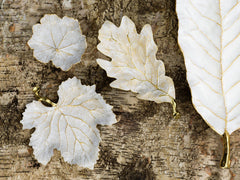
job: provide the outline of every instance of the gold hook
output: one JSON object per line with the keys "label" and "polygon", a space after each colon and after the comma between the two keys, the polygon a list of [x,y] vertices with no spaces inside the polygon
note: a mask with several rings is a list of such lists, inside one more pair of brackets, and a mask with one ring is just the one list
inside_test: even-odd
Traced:
{"label": "gold hook", "polygon": [[53,102],[49,99],[45,97],[43,97],[39,95],[40,89],[40,88],[41,87],[37,86],[33,88],[33,93],[34,91],[35,95],[38,99],[38,101],[44,102],[47,103],[52,106],[56,106],[57,104]]}
{"label": "gold hook", "polygon": [[174,119],[179,119],[181,116],[179,112],[177,112],[177,106],[175,100],[176,99],[172,99],[173,115]]}
{"label": "gold hook", "polygon": [[230,136],[228,132],[226,130],[222,137],[223,139],[223,155],[220,163],[220,167],[224,169],[230,168]]}

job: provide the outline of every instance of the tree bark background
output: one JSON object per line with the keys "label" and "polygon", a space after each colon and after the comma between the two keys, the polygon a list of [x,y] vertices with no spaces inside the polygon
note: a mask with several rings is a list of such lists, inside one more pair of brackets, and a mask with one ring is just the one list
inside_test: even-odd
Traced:
{"label": "tree bark background", "polygon": [[[178,24],[175,9],[175,0],[40,0],[2,0],[2,5],[0,11],[0,137],[0,180],[11,179],[115,179],[141,180],[162,179],[166,180],[179,179],[240,179],[240,131],[231,134],[231,169],[225,170],[218,168],[222,153],[222,146],[221,137],[208,127],[201,117],[192,106],[190,92],[186,79],[186,75],[183,57],[177,42],[177,36]],[[96,84],[98,93],[101,93],[106,101],[111,104],[119,122],[112,126],[99,126],[102,140],[100,147],[99,159],[94,170],[83,169],[75,165],[70,165],[64,161],[59,152],[55,150],[54,155],[48,165],[44,166],[38,163],[34,157],[32,148],[28,145],[31,134],[34,130],[23,130],[20,121],[26,105],[35,99],[32,89],[37,83],[41,88],[41,94],[57,102],[57,90],[61,82],[73,76],[81,79],[82,83],[88,85]],[[143,25],[149,23],[152,27],[155,41],[158,47],[157,59],[162,59],[165,64],[167,75],[173,78],[175,85],[178,110],[181,114],[181,118],[177,120],[173,119],[171,105],[167,103],[157,104],[153,102],[136,99],[136,94],[111,88],[109,84],[114,80],[107,77],[105,71],[97,65],[96,59],[105,56],[96,49],[98,42],[98,32],[105,20],[109,20],[118,26],[123,15],[130,17],[136,25],[138,32],[142,29]],[[51,63],[43,64],[34,59],[32,50],[26,45],[32,34],[32,26],[40,21],[44,14],[56,14],[61,17],[66,15],[78,19],[84,34],[87,38],[88,47],[80,63],[75,65],[69,71],[64,72],[54,67]]]}

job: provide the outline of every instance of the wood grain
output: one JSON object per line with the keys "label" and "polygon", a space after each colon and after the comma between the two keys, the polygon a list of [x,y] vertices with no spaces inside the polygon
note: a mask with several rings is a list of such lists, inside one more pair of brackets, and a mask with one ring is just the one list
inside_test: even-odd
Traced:
{"label": "wood grain", "polygon": [[[240,131],[233,133],[231,137],[231,170],[223,170],[219,168],[219,163],[222,153],[222,144],[220,136],[208,127],[192,106],[189,88],[187,83],[183,57],[177,42],[177,32],[178,24],[175,9],[175,0],[61,0],[5,0],[0,11],[0,140],[0,180],[11,179],[112,179],[142,180],[161,179],[171,180],[176,179],[240,179]],[[57,102],[57,88],[61,82],[73,76],[80,78],[83,84],[90,85],[96,84],[98,92],[102,94],[108,103],[113,106],[119,122],[111,127],[105,126],[98,126],[101,132],[100,155],[94,170],[83,169],[75,165],[70,165],[64,161],[59,151],[55,151],[51,161],[47,166],[40,165],[34,157],[32,148],[28,145],[31,134],[34,130],[22,130],[21,120],[26,104],[34,100],[33,87],[37,84],[42,87],[41,94]],[[139,100],[134,93],[113,89],[108,85],[114,80],[107,77],[105,71],[97,65],[96,59],[105,57],[96,50],[98,31],[105,20],[109,20],[118,25],[123,15],[129,16],[135,23],[139,32],[144,24],[148,23],[153,27],[154,39],[158,46],[157,58],[163,60],[166,66],[166,74],[174,79],[176,90],[178,109],[182,116],[177,120],[173,119],[171,105],[166,103],[158,104],[148,101]],[[66,72],[56,68],[50,63],[45,65],[35,60],[30,49],[26,44],[32,34],[32,25],[37,24],[43,15],[53,13],[61,17],[66,15],[78,19],[82,28],[83,33],[87,36],[88,47],[81,62]]]}

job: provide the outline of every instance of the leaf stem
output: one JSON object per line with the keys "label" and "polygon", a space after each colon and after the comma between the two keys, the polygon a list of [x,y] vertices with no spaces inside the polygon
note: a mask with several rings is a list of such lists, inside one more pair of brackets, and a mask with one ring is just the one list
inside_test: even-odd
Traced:
{"label": "leaf stem", "polygon": [[56,106],[56,103],[52,102],[51,100],[46,97],[43,97],[39,95],[40,89],[40,88],[41,87],[37,86],[33,88],[33,93],[34,91],[35,95],[38,99],[38,101],[44,102],[47,103],[52,106]]}
{"label": "leaf stem", "polygon": [[230,136],[228,132],[226,130],[222,137],[223,141],[223,155],[220,163],[220,167],[224,169],[230,168]]}
{"label": "leaf stem", "polygon": [[179,119],[180,118],[180,114],[181,113],[177,112],[177,107],[175,99],[172,98],[172,102],[173,114],[174,119]]}

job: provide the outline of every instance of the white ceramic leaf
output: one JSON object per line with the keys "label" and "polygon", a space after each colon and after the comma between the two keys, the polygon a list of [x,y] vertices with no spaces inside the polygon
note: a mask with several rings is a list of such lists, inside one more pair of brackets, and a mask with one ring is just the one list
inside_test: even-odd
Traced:
{"label": "white ceramic leaf", "polygon": [[225,132],[230,134],[240,128],[240,72],[239,70],[240,64],[240,4],[237,0],[177,0],[177,12],[179,20],[179,37],[178,39],[184,55],[187,72],[187,77],[192,93],[192,100],[196,110],[200,113],[203,118],[215,131],[221,135]]}
{"label": "white ceramic leaf", "polygon": [[139,35],[137,32],[134,24],[127,16],[123,16],[120,27],[117,27],[112,23],[107,20],[99,31],[99,36],[100,44],[96,47],[104,54],[112,58],[111,62],[101,59],[97,59],[97,63],[104,69],[106,70],[108,76],[117,79],[111,83],[111,87],[127,90],[131,90],[133,92],[138,93],[138,98],[158,102],[156,103],[168,102],[172,103],[175,98],[175,91],[173,82],[171,78],[165,76],[165,69],[162,61],[156,59],[157,46],[154,42],[151,27],[150,25],[145,25]]}
{"label": "white ceramic leaf", "polygon": [[35,157],[39,162],[45,165],[49,162],[53,154],[53,149],[56,149],[60,151],[65,161],[69,162],[71,164],[77,164],[80,166],[93,169],[98,157],[98,147],[100,140],[100,136],[99,131],[96,127],[97,124],[106,125],[110,125],[117,122],[111,106],[106,103],[101,96],[95,92],[95,86],[86,86],[81,84],[80,80],[74,77],[62,83],[59,87],[58,93],[59,97],[58,103],[51,107],[47,107],[37,100],[27,105],[25,112],[23,114],[23,118],[21,122],[23,125],[23,129],[37,128],[30,139],[30,144],[33,148]]}
{"label": "white ceramic leaf", "polygon": [[33,34],[31,38],[28,42],[28,45],[33,49],[34,57],[38,60],[44,63],[48,63],[51,59],[55,66],[60,68],[66,72],[73,64],[80,62],[82,54],[83,54],[87,46],[86,39],[82,33],[78,21],[75,19],[67,17],[60,18],[56,15],[45,15],[40,21],[41,24],[37,24],[33,26]]}

